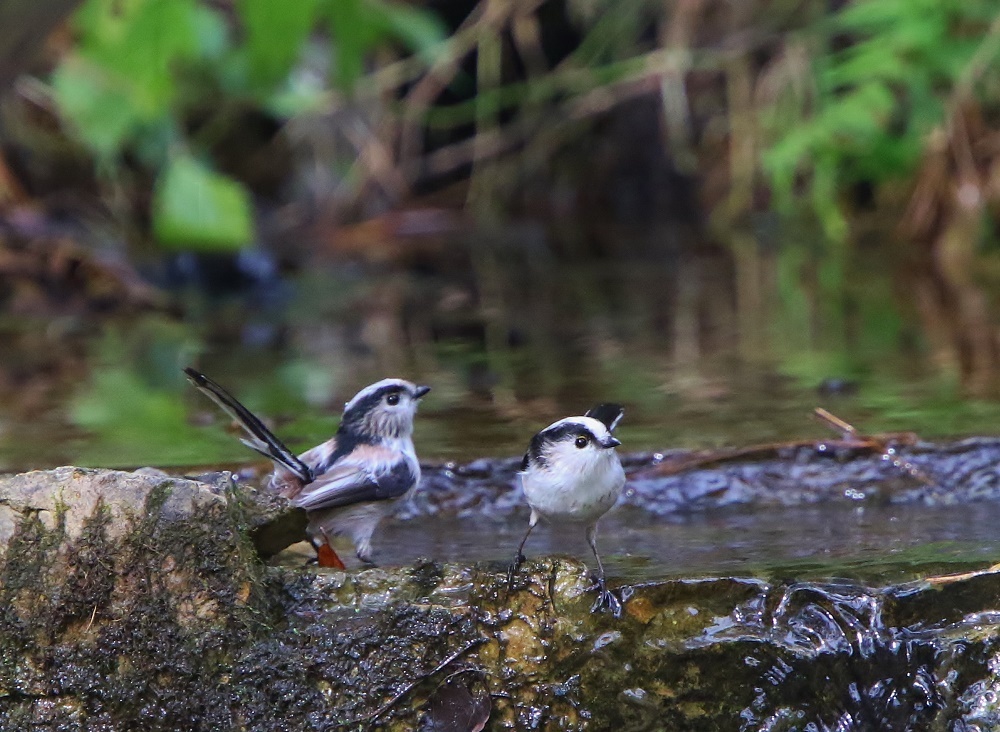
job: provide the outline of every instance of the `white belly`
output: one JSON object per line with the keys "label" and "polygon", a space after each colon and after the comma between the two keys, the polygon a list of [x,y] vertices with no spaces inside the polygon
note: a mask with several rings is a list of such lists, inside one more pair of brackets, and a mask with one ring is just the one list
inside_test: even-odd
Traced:
{"label": "white belly", "polygon": [[567,521],[594,522],[615,505],[625,482],[625,474],[618,459],[600,461],[583,475],[559,478],[544,470],[532,470],[521,474],[522,486],[527,500],[532,509],[543,518]]}

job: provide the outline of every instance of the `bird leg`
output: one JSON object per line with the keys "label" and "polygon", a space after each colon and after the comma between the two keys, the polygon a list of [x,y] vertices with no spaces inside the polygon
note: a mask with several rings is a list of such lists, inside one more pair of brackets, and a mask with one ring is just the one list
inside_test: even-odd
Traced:
{"label": "bird leg", "polygon": [[370,542],[366,541],[358,546],[356,553],[357,558],[364,563],[372,567],[377,566],[372,555],[372,550]]}
{"label": "bird leg", "polygon": [[615,618],[620,618],[623,610],[623,605],[621,600],[613,591],[608,589],[606,584],[604,567],[596,546],[596,524],[587,527],[587,538],[598,564],[599,571],[596,584],[591,589],[598,589],[598,595],[591,608],[592,613],[609,610]]}
{"label": "bird leg", "polygon": [[520,543],[514,558],[508,568],[507,578],[508,590],[512,589],[514,579],[520,568],[526,558],[523,554],[523,549],[528,538],[537,522],[537,518],[533,511],[527,531]]}

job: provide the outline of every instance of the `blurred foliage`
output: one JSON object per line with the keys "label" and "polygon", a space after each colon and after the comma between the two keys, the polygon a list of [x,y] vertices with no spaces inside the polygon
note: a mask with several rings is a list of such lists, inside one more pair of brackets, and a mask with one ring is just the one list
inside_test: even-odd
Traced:
{"label": "blurred foliage", "polygon": [[[318,112],[351,141],[334,174],[362,189],[366,180],[395,196],[420,178],[471,168],[474,181],[486,169],[482,162],[507,159],[510,167],[489,166],[489,193],[518,191],[524,175],[547,165],[590,122],[634,98],[660,96],[667,153],[677,168],[708,181],[729,165],[730,186],[763,178],[784,211],[804,203],[817,215],[829,239],[840,242],[848,233],[842,196],[852,185],[911,179],[928,153],[928,138],[938,130],[951,141],[956,111],[970,99],[994,109],[999,105],[998,62],[1000,15],[993,0],[851,0],[831,10],[826,2],[766,0],[734,5],[705,0],[474,1],[450,35],[443,18],[415,2],[380,0],[240,0],[225,6],[192,0],[88,0],[74,18],[75,43],[51,78],[57,106],[106,173],[114,174],[127,160],[157,177],[152,230],[168,246],[226,250],[245,243],[254,229],[244,182],[230,180],[216,158],[218,141],[251,111],[263,113],[280,123]],[[185,192],[172,189],[196,180],[204,199],[198,207],[185,205]],[[749,210],[752,196],[733,195],[729,208]],[[822,275],[833,282],[844,275],[842,262]],[[736,154],[743,143],[753,150],[750,164]],[[719,103],[711,77],[728,89]]]}
{"label": "blurred foliage", "polygon": [[321,72],[319,79],[290,73],[308,53],[311,34],[325,28],[333,48],[326,73],[336,93],[351,94],[375,50],[394,44],[430,57],[445,35],[435,17],[412,6],[380,0],[296,0],[287,4],[266,0],[241,0],[233,5],[231,18],[218,7],[192,0],[88,0],[73,18],[74,46],[54,72],[51,82],[57,106],[81,141],[92,151],[102,172],[113,177],[132,159],[157,179],[153,211],[153,231],[164,245],[201,249],[230,249],[248,243],[253,235],[252,214],[245,185],[219,171],[212,161],[211,144],[225,127],[237,124],[241,110],[262,109],[282,119],[319,104],[329,87]]}
{"label": "blurred foliage", "polygon": [[[1000,10],[994,0],[746,0],[479,0],[445,23],[420,0],[87,0],[72,20],[73,40],[51,77],[51,94],[67,126],[95,158],[100,181],[112,190],[130,184],[128,209],[166,249],[231,252],[254,239],[254,194],[231,160],[255,154],[236,133],[261,116],[302,145],[290,166],[371,192],[373,182],[396,202],[415,184],[470,176],[481,200],[504,205],[520,194],[539,212],[573,210],[587,214],[572,221],[583,239],[562,251],[607,253],[603,269],[628,263],[631,252],[653,252],[651,266],[614,280],[574,278],[548,252],[517,260],[526,238],[517,236],[494,258],[518,263],[513,272],[495,273],[487,262],[490,238],[517,232],[476,232],[463,247],[475,270],[453,290],[482,311],[465,328],[476,336],[449,337],[450,317],[423,307],[389,315],[394,297],[360,309],[315,267],[317,298],[298,302],[297,346],[281,356],[284,368],[246,347],[208,369],[264,413],[283,418],[281,433],[300,446],[325,436],[345,394],[375,372],[421,367],[436,387],[426,426],[427,454],[462,458],[485,451],[513,455],[536,424],[612,391],[631,405],[624,431],[631,447],[749,442],[802,435],[819,384],[831,377],[863,381],[863,403],[846,396],[849,418],[881,418],[872,429],[918,429],[928,436],[990,430],[998,418],[996,401],[967,399],[968,374],[979,371],[988,387],[1000,371],[995,340],[985,344],[990,358],[969,359],[969,342],[996,320],[970,306],[987,301],[960,263],[949,269],[931,255],[919,274],[888,246],[872,258],[849,242],[847,193],[860,185],[910,187],[936,144],[954,158],[965,148],[979,170],[997,142],[962,125],[970,107],[993,128],[1000,111]],[[196,429],[176,401],[188,393],[187,409],[209,412],[178,376],[189,355],[174,333],[150,337],[171,344],[151,360],[112,340],[91,357],[97,376],[79,383],[71,425],[94,436],[88,463],[190,462],[246,454],[219,429]],[[702,208],[723,221],[712,230],[608,229],[600,242],[603,208],[587,207],[586,186],[610,195]],[[739,247],[728,236],[773,199],[786,211],[811,211],[801,230],[787,224]],[[719,291],[706,291],[722,258],[683,271],[673,248],[694,253],[707,243],[732,253],[738,272]],[[394,355],[412,347],[408,360],[365,361],[379,344],[352,342],[349,333],[392,333],[383,350]],[[939,200],[951,195],[957,166],[950,157],[932,188]],[[670,179],[667,195],[645,197],[645,187]],[[620,289],[629,295],[609,309],[602,297]],[[713,316],[733,302],[732,323]],[[488,392],[493,415],[484,419],[482,395]],[[362,246],[383,244],[382,228]],[[352,321],[348,334],[323,331]],[[713,333],[729,342],[712,352]],[[768,386],[783,379],[793,382],[786,391]],[[444,259],[421,267],[446,270]],[[960,251],[964,229],[951,238]]]}
{"label": "blurred foliage", "polygon": [[155,188],[152,214],[153,232],[163,246],[191,249],[219,250],[240,247],[252,239],[252,212],[248,193],[241,184],[224,176],[218,175],[189,157],[177,157],[168,162]]}
{"label": "blurred foliage", "polygon": [[93,343],[90,357],[102,363],[104,367],[94,370],[67,408],[69,420],[80,428],[103,436],[101,441],[84,449],[80,458],[93,464],[121,467],[144,465],[150,454],[161,454],[162,464],[210,462],[225,446],[225,434],[205,435],[190,424],[184,402],[177,398],[177,392],[183,388],[184,378],[176,366],[192,348],[192,338],[182,326],[159,319],[149,319],[128,330],[111,330]]}
{"label": "blurred foliage", "polygon": [[787,208],[797,201],[807,200],[832,239],[843,239],[848,225],[838,197],[845,189],[860,182],[876,183],[913,176],[926,153],[929,134],[936,129],[944,131],[956,107],[972,98],[1000,109],[1000,85],[996,82],[1000,63],[1000,12],[995,0],[855,0],[821,22],[808,26],[794,42],[805,46],[812,73],[791,83],[766,114],[777,136],[763,157],[778,202]]}

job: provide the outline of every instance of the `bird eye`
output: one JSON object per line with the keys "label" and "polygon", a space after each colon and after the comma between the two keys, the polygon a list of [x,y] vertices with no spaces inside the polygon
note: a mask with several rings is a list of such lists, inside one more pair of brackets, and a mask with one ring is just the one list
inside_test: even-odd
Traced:
{"label": "bird eye", "polygon": [[587,437],[583,436],[578,436],[575,441],[575,446],[581,450],[587,446],[589,441]]}
{"label": "bird eye", "polygon": [[388,405],[393,406],[397,405],[399,403],[400,397],[398,393],[394,393],[388,395],[386,399]]}

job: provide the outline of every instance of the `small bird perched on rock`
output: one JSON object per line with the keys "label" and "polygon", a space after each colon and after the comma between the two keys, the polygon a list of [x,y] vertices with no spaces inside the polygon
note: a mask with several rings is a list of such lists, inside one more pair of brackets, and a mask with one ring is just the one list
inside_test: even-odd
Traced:
{"label": "small bird perched on rock", "polygon": [[371,564],[371,537],[378,523],[395,500],[405,496],[418,485],[421,474],[412,439],[414,417],[419,401],[431,388],[400,379],[385,379],[362,389],[346,404],[341,422],[335,436],[298,456],[291,452],[261,421],[217,383],[192,368],[184,368],[189,380],[233,418],[248,435],[240,441],[275,463],[269,486],[309,513],[308,532],[321,566],[344,568],[343,563],[330,544],[329,538],[338,535],[351,536],[359,560]]}
{"label": "small bird perched on rock", "polygon": [[599,568],[597,583],[599,594],[591,611],[611,610],[617,618],[622,612],[622,601],[606,587],[604,568],[596,546],[596,529],[598,520],[617,503],[625,482],[625,474],[615,448],[622,443],[611,434],[624,415],[624,409],[618,404],[602,404],[590,410],[583,416],[564,418],[537,433],[532,439],[523,460],[520,473],[523,491],[531,510],[528,530],[520,544],[508,573],[508,583],[512,581],[524,560],[523,547],[540,517],[548,521],[582,523]]}

